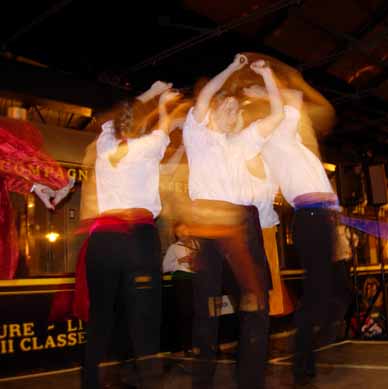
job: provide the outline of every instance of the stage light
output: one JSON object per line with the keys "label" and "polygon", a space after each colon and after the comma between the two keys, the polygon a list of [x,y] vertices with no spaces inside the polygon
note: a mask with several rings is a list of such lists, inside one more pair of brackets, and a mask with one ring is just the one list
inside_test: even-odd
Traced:
{"label": "stage light", "polygon": [[54,232],[50,232],[45,235],[45,236],[47,240],[51,243],[52,243],[56,242],[60,235],[58,234],[60,233]]}

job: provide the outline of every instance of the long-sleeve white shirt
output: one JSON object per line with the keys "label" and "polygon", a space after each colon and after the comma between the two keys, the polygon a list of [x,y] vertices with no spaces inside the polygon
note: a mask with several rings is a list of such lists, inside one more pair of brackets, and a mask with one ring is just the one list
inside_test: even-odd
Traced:
{"label": "long-sleeve white shirt", "polygon": [[252,205],[252,196],[249,183],[250,178],[245,173],[246,169],[246,161],[257,155],[261,149],[264,140],[259,134],[255,125],[250,125],[239,133],[230,135],[212,130],[207,127],[207,118],[201,123],[197,122],[191,109],[188,114],[183,129],[183,137],[189,164],[189,195],[192,200],[200,199],[226,201],[234,204],[247,205]]}
{"label": "long-sleeve white shirt", "polygon": [[334,193],[333,189],[321,162],[313,153],[302,144],[299,134],[297,133],[300,116],[300,112],[294,107],[285,105],[285,117],[283,120],[262,148],[261,154],[268,165],[271,173],[275,180],[279,185],[282,193],[288,203],[294,206],[294,199],[299,196],[311,193]]}
{"label": "long-sleeve white shirt", "polygon": [[150,211],[156,219],[162,209],[159,192],[159,164],[170,141],[169,137],[162,130],[156,130],[149,134],[136,138],[126,140],[128,147],[128,152],[114,167],[110,161],[110,157],[115,153],[120,142],[114,135],[113,121],[108,121],[102,125],[102,131],[97,140],[96,178],[98,207],[100,213],[109,210],[115,209],[144,208]]}
{"label": "long-sleeve white shirt", "polygon": [[163,261],[162,265],[163,273],[173,272],[177,271],[192,272],[191,268],[190,263],[184,262],[180,263],[179,260],[184,257],[192,255],[193,251],[188,246],[179,241],[174,243],[169,246],[165,255]]}

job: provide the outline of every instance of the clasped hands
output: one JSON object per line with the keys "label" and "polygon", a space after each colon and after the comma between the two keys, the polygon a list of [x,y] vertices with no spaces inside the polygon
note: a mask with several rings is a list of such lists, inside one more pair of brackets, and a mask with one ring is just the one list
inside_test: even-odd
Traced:
{"label": "clasped hands", "polygon": [[54,190],[44,184],[36,183],[32,186],[31,192],[34,192],[36,195],[43,203],[48,209],[54,210],[56,205],[60,203],[69,193],[72,188],[73,188],[75,181],[74,179],[70,179],[68,184],[60,189]]}

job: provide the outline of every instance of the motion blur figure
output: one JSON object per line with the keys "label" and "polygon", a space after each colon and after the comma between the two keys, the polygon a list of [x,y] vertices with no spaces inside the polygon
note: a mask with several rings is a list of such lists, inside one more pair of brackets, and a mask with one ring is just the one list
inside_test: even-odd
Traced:
{"label": "motion blur figure", "polygon": [[[83,388],[96,389],[101,387],[98,365],[103,359],[115,320],[119,319],[128,323],[126,346],[131,347],[136,358],[152,355],[159,351],[160,340],[161,290],[161,270],[160,243],[155,221],[162,209],[159,194],[159,164],[169,143],[170,119],[167,110],[167,104],[178,99],[178,94],[170,90],[172,85],[157,81],[147,92],[137,98],[135,102],[127,104],[117,111],[114,120],[104,123],[96,144],[96,160],[95,167],[98,216],[89,221],[89,237],[83,247],[84,257],[80,256],[77,271],[84,263],[87,280],[87,289],[90,305],[87,313],[79,311],[81,317],[88,319],[87,340],[82,381]],[[138,365],[138,387],[150,389],[161,387],[161,366],[155,367],[152,359],[146,359]],[[146,132],[144,116],[136,117],[136,110],[139,105],[158,97],[159,120],[155,129]],[[82,280],[82,270],[77,274]]]}
{"label": "motion blur figure", "polygon": [[0,279],[13,279],[17,270],[19,259],[19,244],[17,238],[17,232],[11,204],[8,192],[14,192],[25,195],[33,192],[49,210],[54,210],[55,206],[67,196],[75,182],[68,179],[66,171],[49,155],[43,149],[43,139],[39,130],[26,121],[1,117],[0,122],[0,249]]}
{"label": "motion blur figure", "polygon": [[221,278],[223,263],[226,259],[240,288],[240,334],[237,367],[237,382],[239,388],[256,389],[264,387],[264,369],[267,351],[268,321],[268,289],[270,283],[257,209],[253,204],[253,198],[246,163],[259,153],[265,139],[282,120],[283,114],[279,93],[271,72],[262,60],[252,63],[250,67],[257,79],[262,77],[270,97],[270,111],[266,117],[245,126],[242,109],[238,99],[232,94],[225,94],[222,88],[229,77],[247,64],[247,57],[237,54],[233,63],[207,83],[200,92],[194,107],[190,110],[183,129],[183,135],[189,166],[189,193],[192,203],[186,215],[186,234],[199,240],[199,250],[194,267],[194,302],[195,316],[193,326],[193,345],[199,348],[199,360],[194,364],[193,379],[193,388],[212,388],[216,365],[217,331],[221,297]]}
{"label": "motion blur figure", "polygon": [[[313,326],[318,325],[323,332],[329,325],[331,320],[330,305],[333,299],[333,266],[335,238],[335,227],[337,219],[338,201],[321,162],[317,155],[302,144],[302,139],[299,132],[302,113],[306,110],[304,98],[312,105],[323,108],[330,105],[323,97],[309,87],[304,90],[293,89],[286,84],[281,92],[284,103],[285,117],[262,148],[261,155],[269,167],[271,173],[278,184],[284,197],[289,204],[294,207],[294,241],[302,266],[306,272],[303,294],[300,308],[295,314],[295,322],[297,329],[293,370],[296,383],[304,383],[315,375],[315,363],[313,349]],[[258,106],[261,99],[266,98],[261,86],[252,86],[244,90],[246,94],[251,97],[256,96]],[[293,77],[293,86],[303,86],[302,78]]]}

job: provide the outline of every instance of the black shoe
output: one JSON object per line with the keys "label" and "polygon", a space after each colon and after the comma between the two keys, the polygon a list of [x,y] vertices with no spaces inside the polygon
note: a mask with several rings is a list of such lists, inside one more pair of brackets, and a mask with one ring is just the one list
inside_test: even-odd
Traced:
{"label": "black shoe", "polygon": [[316,376],[316,371],[314,366],[314,369],[308,370],[310,369],[306,369],[305,371],[305,375],[309,377],[310,378],[315,378]]}
{"label": "black shoe", "polygon": [[307,377],[312,378],[316,376],[316,370],[315,357],[313,353],[309,353],[308,355],[298,353],[294,355],[293,362],[293,374],[295,378],[307,376]]}
{"label": "black shoe", "polygon": [[304,368],[304,372],[308,377],[313,378],[316,376],[316,369],[315,358],[312,354],[312,356],[308,357],[306,361],[305,362]]}

